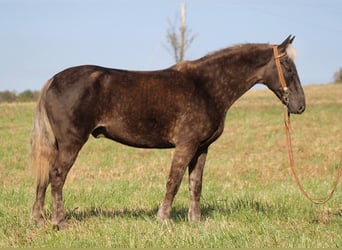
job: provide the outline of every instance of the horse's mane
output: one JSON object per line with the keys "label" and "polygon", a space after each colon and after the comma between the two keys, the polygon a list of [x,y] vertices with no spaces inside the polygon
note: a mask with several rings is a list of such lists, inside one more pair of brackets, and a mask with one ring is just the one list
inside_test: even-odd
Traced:
{"label": "horse's mane", "polygon": [[222,49],[217,50],[213,52],[211,52],[204,56],[198,59],[197,61],[203,61],[209,59],[214,59],[228,56],[236,54],[242,54],[249,53],[252,51],[253,51],[257,50],[261,48],[265,48],[269,46],[268,44],[260,44],[246,43],[244,44],[239,44],[229,47]]}
{"label": "horse's mane", "polygon": [[246,44],[239,44],[229,47],[211,52],[204,56],[198,59],[191,61],[184,61],[177,64],[172,67],[172,69],[178,70],[182,71],[184,69],[188,69],[194,67],[195,67],[200,64],[208,62],[211,62],[218,59],[230,57],[234,57],[236,55],[255,54],[256,51],[268,49],[270,45],[268,44],[248,43],[244,43]]}

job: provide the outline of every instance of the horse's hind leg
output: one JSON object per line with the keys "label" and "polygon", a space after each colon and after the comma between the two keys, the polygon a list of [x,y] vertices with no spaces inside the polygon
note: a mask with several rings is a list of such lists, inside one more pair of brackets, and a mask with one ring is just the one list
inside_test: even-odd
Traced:
{"label": "horse's hind leg", "polygon": [[72,166],[75,161],[79,151],[84,143],[76,142],[70,142],[70,140],[67,144],[63,143],[59,144],[59,152],[55,163],[53,167],[50,172],[51,191],[52,199],[52,223],[53,227],[59,230],[65,229],[67,226],[64,216],[63,200],[62,195],[62,190],[68,173]]}
{"label": "horse's hind leg", "polygon": [[39,225],[44,223],[45,218],[44,217],[44,205],[46,190],[49,183],[50,182],[48,182],[41,184],[37,184],[36,189],[36,198],[33,206],[31,215],[31,219]]}

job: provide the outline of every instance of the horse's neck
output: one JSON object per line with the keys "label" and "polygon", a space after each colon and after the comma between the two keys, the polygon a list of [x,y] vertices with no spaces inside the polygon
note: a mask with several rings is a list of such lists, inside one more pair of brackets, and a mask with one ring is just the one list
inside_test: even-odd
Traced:
{"label": "horse's neck", "polygon": [[271,59],[272,49],[268,44],[246,44],[236,46],[218,51],[194,61],[187,62],[183,62],[174,66],[173,69],[190,75],[197,84],[211,97],[211,101],[215,104],[220,112],[226,112],[233,103],[254,85],[259,82],[265,82],[264,75],[266,66]]}
{"label": "horse's neck", "polygon": [[202,72],[198,75],[202,75],[202,79],[201,84],[205,90],[209,95],[215,103],[217,107],[220,111],[225,113],[235,101],[239,98],[252,87],[257,83],[262,80],[259,74],[260,70],[259,68],[252,69],[243,65],[238,66],[233,64],[226,65],[211,63],[203,67],[198,67],[198,72]]}

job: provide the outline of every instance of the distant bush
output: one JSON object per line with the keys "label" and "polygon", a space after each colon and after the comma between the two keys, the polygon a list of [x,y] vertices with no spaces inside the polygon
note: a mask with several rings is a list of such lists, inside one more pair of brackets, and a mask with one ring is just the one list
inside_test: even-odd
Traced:
{"label": "distant bush", "polygon": [[334,82],[337,83],[342,83],[342,68],[339,69],[339,70],[334,73],[334,77],[332,78],[334,78]]}
{"label": "distant bush", "polygon": [[38,100],[39,92],[39,91],[26,90],[20,93],[17,93],[13,91],[1,91],[0,94],[0,103],[4,103],[5,102],[9,103],[16,102],[29,102],[36,101]]}

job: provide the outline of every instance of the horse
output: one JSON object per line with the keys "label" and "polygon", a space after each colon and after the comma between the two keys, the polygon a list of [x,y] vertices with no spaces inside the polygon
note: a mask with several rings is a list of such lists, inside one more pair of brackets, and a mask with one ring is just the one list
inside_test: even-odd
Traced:
{"label": "horse", "polygon": [[[52,208],[52,215],[51,219],[53,227],[59,230],[67,227],[63,205],[62,190],[68,173],[75,161],[82,147],[91,135],[96,138],[104,137],[129,146],[141,148],[175,148],[167,182],[165,195],[157,213],[157,219],[162,222],[170,220],[172,204],[186,170],[188,167],[189,195],[188,222],[200,221],[200,203],[203,171],[209,146],[219,138],[224,129],[226,114],[232,104],[255,84],[261,83],[267,86],[287,108],[289,113],[300,114],[305,111],[305,95],[294,63],[292,43],[295,37],[290,35],[279,46],[266,43],[252,43],[240,44],[216,51],[196,60],[182,62],[165,69],[153,71],[132,71],[89,65],[78,66],[66,69],[52,77],[43,87],[36,108],[31,139],[31,156],[36,178],[35,200],[32,208],[31,217],[38,225],[44,222],[44,202],[48,185],[51,184]],[[282,84],[281,77],[285,79],[287,85]]]}

